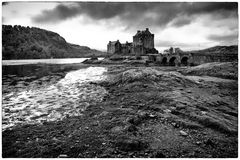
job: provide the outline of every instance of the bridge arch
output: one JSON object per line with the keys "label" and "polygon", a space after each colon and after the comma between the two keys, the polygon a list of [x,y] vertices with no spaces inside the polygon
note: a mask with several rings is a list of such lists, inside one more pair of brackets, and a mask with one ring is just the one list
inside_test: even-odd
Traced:
{"label": "bridge arch", "polygon": [[181,65],[186,66],[189,64],[188,60],[189,62],[189,57],[185,56],[181,58]]}
{"label": "bridge arch", "polygon": [[167,65],[167,57],[163,57],[162,62],[160,62],[164,65]]}
{"label": "bridge arch", "polygon": [[172,66],[176,66],[177,62],[177,58],[174,56],[170,58],[169,61],[169,65]]}

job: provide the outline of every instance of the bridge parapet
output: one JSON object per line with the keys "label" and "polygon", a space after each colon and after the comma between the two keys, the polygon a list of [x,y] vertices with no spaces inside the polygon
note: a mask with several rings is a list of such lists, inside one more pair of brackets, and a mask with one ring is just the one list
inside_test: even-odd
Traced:
{"label": "bridge parapet", "polygon": [[190,64],[192,60],[192,56],[188,53],[173,53],[171,54],[162,54],[159,62],[163,65],[177,66],[184,65],[188,65]]}
{"label": "bridge parapet", "polygon": [[150,59],[151,61],[155,61],[161,65],[179,66],[198,65],[200,64],[212,62],[224,62],[237,61],[238,57],[237,54],[229,54],[225,55],[213,54],[200,53],[200,54],[188,52],[185,52],[181,53],[175,53],[169,54],[171,53],[163,54],[152,54]]}

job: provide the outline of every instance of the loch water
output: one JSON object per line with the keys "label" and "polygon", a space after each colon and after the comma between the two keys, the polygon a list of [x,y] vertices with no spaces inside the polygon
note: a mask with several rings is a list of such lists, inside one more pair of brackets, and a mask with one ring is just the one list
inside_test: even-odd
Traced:
{"label": "loch water", "polygon": [[102,99],[107,92],[103,87],[89,83],[103,80],[107,75],[105,74],[108,68],[102,67],[90,67],[79,63],[77,64],[72,63],[62,64],[41,64],[37,63],[33,64],[28,63],[23,65],[3,65],[2,68],[2,130],[10,129],[15,126],[29,124],[40,124],[46,121],[58,121],[71,116],[81,116],[83,111],[91,104],[95,104],[102,100]]}

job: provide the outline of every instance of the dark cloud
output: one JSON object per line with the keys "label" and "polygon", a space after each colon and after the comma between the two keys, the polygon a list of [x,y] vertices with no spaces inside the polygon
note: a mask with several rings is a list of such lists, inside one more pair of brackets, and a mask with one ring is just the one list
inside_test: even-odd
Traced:
{"label": "dark cloud", "polygon": [[66,4],[60,4],[52,10],[46,10],[37,16],[32,18],[33,22],[38,23],[54,23],[63,21],[67,19],[75,17],[80,15],[84,15],[94,20],[103,20],[110,19],[116,17],[120,18],[121,22],[128,26],[137,26],[141,27],[148,23],[148,27],[156,26],[160,27],[168,24],[173,21],[172,25],[179,27],[189,24],[193,20],[192,16],[200,14],[216,14],[224,18],[224,17],[233,16],[237,17],[238,3],[236,2],[198,2],[194,3],[184,2],[153,2],[149,3],[139,2],[133,2],[129,3],[125,2],[81,2],[71,6]]}
{"label": "dark cloud", "polygon": [[8,5],[10,3],[8,2],[2,2],[2,6]]}
{"label": "dark cloud", "polygon": [[193,20],[193,18],[191,17],[179,17],[181,18],[177,18],[173,21],[172,25],[176,27],[180,27],[191,23]]}
{"label": "dark cloud", "polygon": [[34,23],[35,22],[42,23],[53,23],[62,21],[75,16],[79,14],[80,12],[80,10],[78,8],[74,7],[69,7],[62,4],[61,4],[52,10],[44,10],[41,15],[39,15],[33,18]]}
{"label": "dark cloud", "polygon": [[187,5],[186,8],[188,14],[210,13],[213,12],[219,12],[219,14],[223,14],[225,13],[221,11],[235,11],[235,13],[237,13],[238,3],[236,2],[200,2],[196,3],[190,3],[190,5]]}

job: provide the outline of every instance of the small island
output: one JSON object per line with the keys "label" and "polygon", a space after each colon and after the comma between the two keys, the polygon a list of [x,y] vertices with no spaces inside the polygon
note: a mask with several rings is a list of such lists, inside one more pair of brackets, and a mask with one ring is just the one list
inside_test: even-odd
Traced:
{"label": "small island", "polygon": [[2,158],[9,158],[238,158],[238,153],[238,50],[238,2],[232,2],[73,2],[12,2],[2,2],[3,14],[2,41]]}

